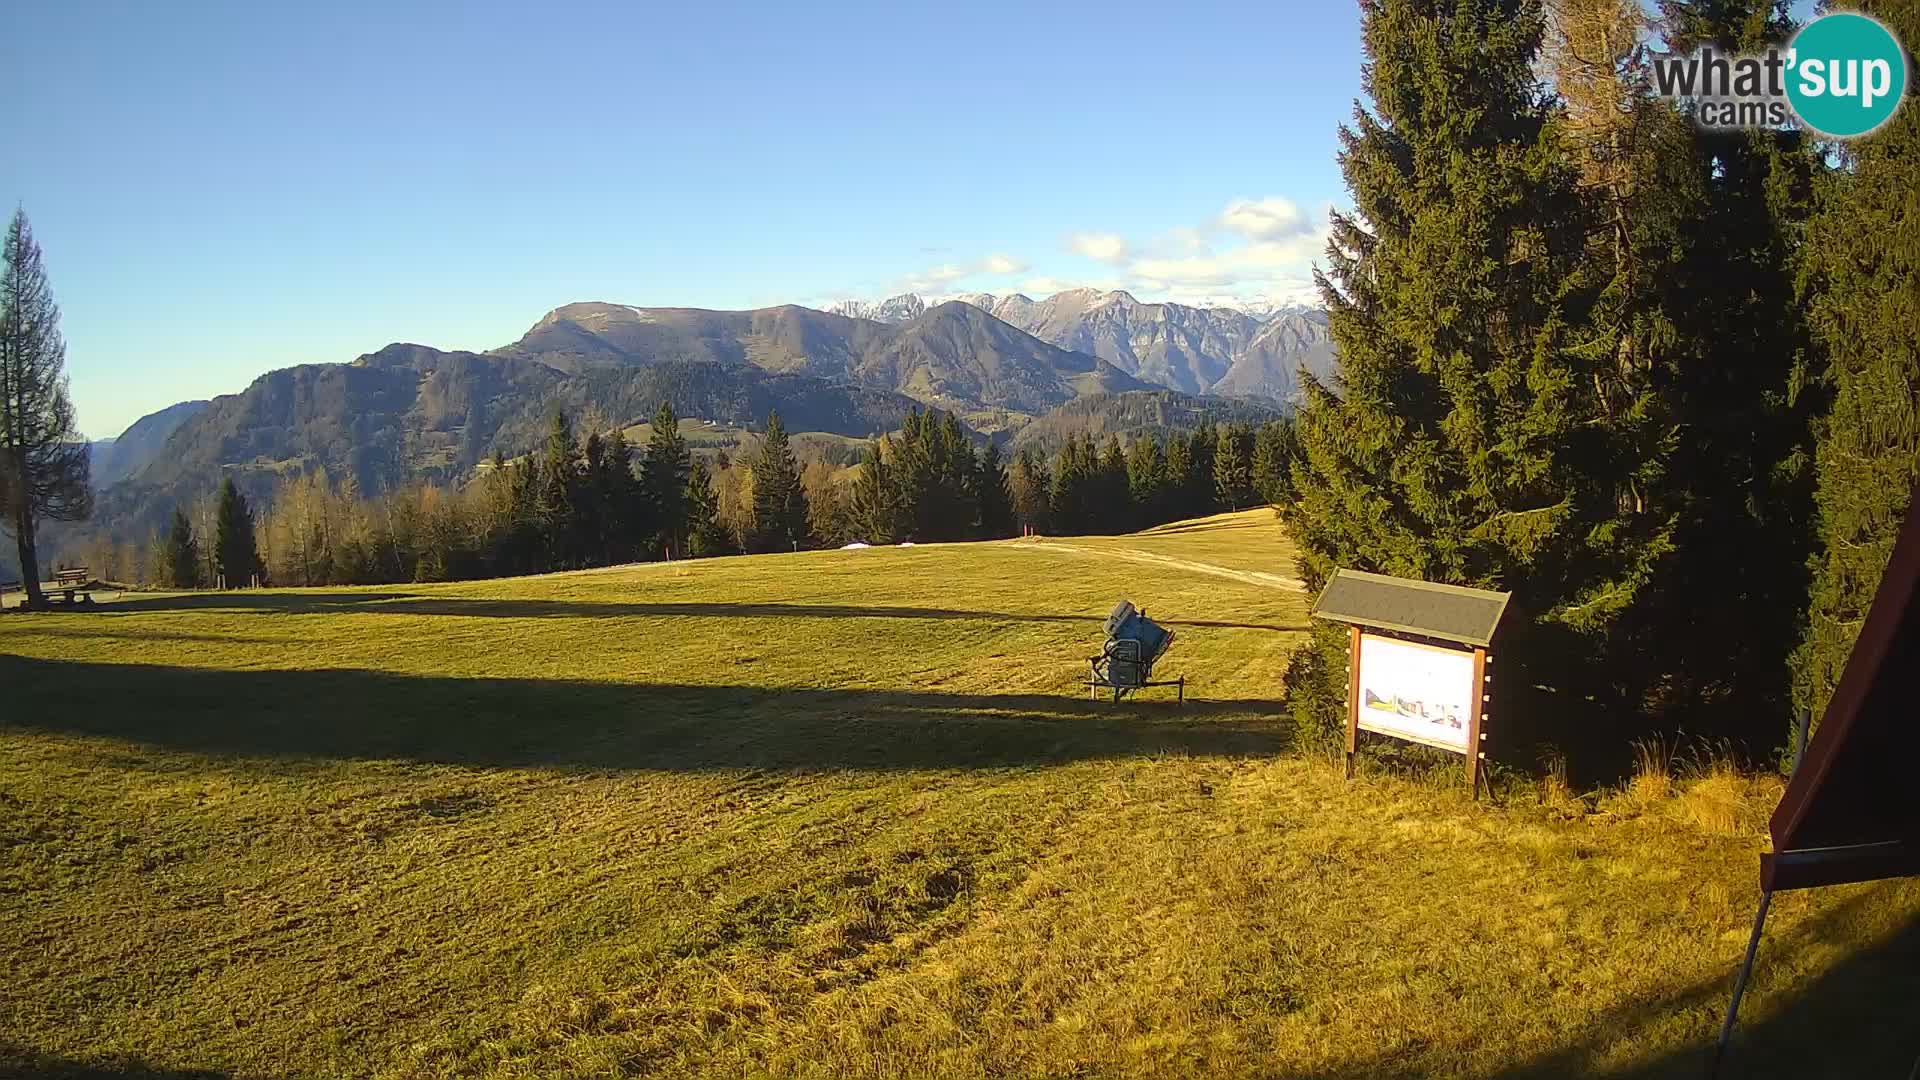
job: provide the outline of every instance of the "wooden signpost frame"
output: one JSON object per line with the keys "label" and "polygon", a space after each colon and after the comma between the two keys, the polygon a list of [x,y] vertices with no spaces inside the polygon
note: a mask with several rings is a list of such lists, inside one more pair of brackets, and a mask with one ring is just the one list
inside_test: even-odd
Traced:
{"label": "wooden signpost frame", "polygon": [[[1397,733],[1375,732],[1383,735],[1464,755],[1466,782],[1473,798],[1478,799],[1486,756],[1482,745],[1486,738],[1483,728],[1486,704],[1490,698],[1490,677],[1486,670],[1491,660],[1485,647],[1450,647],[1370,629],[1376,637],[1452,652],[1471,652],[1473,664],[1473,683],[1476,689],[1469,702],[1466,750],[1403,737]],[[1360,664],[1363,627],[1349,623],[1349,676],[1345,766],[1347,779],[1352,780],[1358,745],[1361,712]]]}

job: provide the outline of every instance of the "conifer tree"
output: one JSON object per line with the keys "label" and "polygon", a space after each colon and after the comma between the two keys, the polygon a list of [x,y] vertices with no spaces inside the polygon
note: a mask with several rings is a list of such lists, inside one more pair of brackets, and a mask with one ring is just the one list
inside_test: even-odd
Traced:
{"label": "conifer tree", "polygon": [[939,484],[938,496],[942,512],[939,516],[936,537],[943,540],[963,540],[975,537],[979,526],[980,500],[973,450],[957,416],[947,412],[942,417],[937,437],[938,442]]}
{"label": "conifer tree", "polygon": [[669,403],[663,401],[652,418],[650,435],[643,466],[643,481],[650,509],[656,545],[671,557],[679,552],[684,545],[688,529],[688,511],[685,501],[691,465],[690,449],[678,429],[678,419]]}
{"label": "conifer tree", "polygon": [[978,509],[978,533],[984,539],[997,539],[1014,535],[1016,528],[1008,474],[1002,460],[1000,448],[990,441],[980,450],[976,465],[974,486]]}
{"label": "conifer tree", "polygon": [[890,477],[897,511],[895,540],[929,541],[933,539],[939,494],[939,469],[934,457],[934,443],[931,437],[932,415],[913,407],[904,419],[899,440],[893,446]]}
{"label": "conifer tree", "polygon": [[592,478],[599,506],[602,531],[603,559],[610,565],[628,561],[636,555],[637,541],[651,522],[633,470],[632,449],[620,427],[615,426],[602,443],[599,466]]}
{"label": "conifer tree", "polygon": [[565,412],[556,411],[551,420],[535,488],[535,516],[545,548],[545,570],[572,569],[577,565],[578,540],[577,529],[577,508],[580,450]]}
{"label": "conifer tree", "polygon": [[689,529],[687,547],[689,557],[697,558],[736,554],[737,547],[732,533],[721,519],[709,472],[704,462],[695,459],[689,470],[686,498]]}
{"label": "conifer tree", "polygon": [[167,540],[164,567],[165,584],[174,588],[191,589],[200,587],[200,558],[197,544],[190,522],[185,514],[176,506]]}
{"label": "conifer tree", "polygon": [[1222,434],[1216,446],[1215,465],[1212,478],[1218,508],[1236,511],[1252,504],[1255,498],[1253,469],[1254,436],[1251,429],[1243,423],[1233,423]]}
{"label": "conifer tree", "polygon": [[836,469],[824,459],[813,459],[801,471],[801,483],[808,510],[807,527],[812,545],[820,547],[838,547],[849,541],[850,518],[848,493],[838,479]]}
{"label": "conifer tree", "polygon": [[581,445],[578,478],[575,485],[574,524],[579,540],[579,559],[582,564],[610,565],[607,507],[603,499],[607,472],[604,452],[605,441],[597,430],[590,430]]}
{"label": "conifer tree", "polygon": [[1134,527],[1141,528],[1161,523],[1165,499],[1166,462],[1158,437],[1150,432],[1135,439],[1129,448],[1128,463],[1128,493],[1134,516]]}
{"label": "conifer tree", "polygon": [[849,512],[850,527],[856,538],[868,543],[878,545],[895,543],[899,523],[900,512],[897,482],[890,460],[892,443],[889,437],[870,440],[861,460],[855,481]]}
{"label": "conifer tree", "polygon": [[752,550],[758,552],[793,551],[808,538],[806,500],[788,436],[776,412],[769,413],[766,435],[752,464],[753,524]]}
{"label": "conifer tree", "polygon": [[1099,459],[1094,495],[1094,515],[1099,531],[1109,534],[1123,533],[1132,527],[1133,515],[1129,496],[1127,459],[1116,434],[1111,433]]}
{"label": "conifer tree", "polygon": [[261,568],[256,545],[253,514],[248,501],[229,477],[223,478],[219,491],[215,538],[216,570],[226,588],[248,587]]}
{"label": "conifer tree", "polygon": [[92,507],[89,448],[77,427],[64,372],[65,349],[59,326],[59,311],[51,294],[40,252],[23,211],[16,210],[4,239],[4,267],[0,269],[0,523],[15,539],[27,607],[43,607],[36,531],[43,520],[72,521],[88,517]]}
{"label": "conifer tree", "polygon": [[1069,436],[1060,450],[1053,471],[1050,504],[1050,524],[1053,529],[1063,535],[1079,535],[1090,531],[1089,513],[1090,489],[1093,482],[1094,454],[1090,440],[1084,444],[1079,437]]}
{"label": "conifer tree", "polygon": [[[1584,270],[1594,291],[1590,312],[1568,332],[1593,388],[1590,407],[1601,414],[1590,457],[1607,461],[1620,506],[1605,557],[1624,565],[1635,548],[1650,553],[1643,578],[1620,599],[1595,649],[1621,696],[1657,727],[1704,736],[1779,743],[1791,695],[1788,655],[1798,640],[1813,536],[1808,427],[1818,394],[1796,394],[1796,365],[1804,351],[1805,321],[1793,291],[1792,258],[1803,232],[1812,172],[1823,169],[1797,130],[1718,131],[1706,129],[1646,91],[1645,59],[1638,50],[1623,55],[1612,78],[1591,63],[1594,102],[1562,89],[1571,128],[1598,127],[1601,134],[1574,145],[1591,222]],[[1784,5],[1767,0],[1669,0],[1660,6],[1665,47],[1684,54],[1706,44],[1729,56],[1784,43],[1793,30]],[[1623,1],[1611,17],[1628,29],[1642,13]]]}
{"label": "conifer tree", "polygon": [[[1816,375],[1832,406],[1819,429],[1816,453],[1818,534],[1811,602],[1805,638],[1794,658],[1796,705],[1823,713],[1886,567],[1901,521],[1916,510],[1909,502],[1920,473],[1920,241],[1920,106],[1913,99],[1916,72],[1909,72],[1908,99],[1882,128],[1835,151],[1848,167],[1822,178],[1805,250],[1801,281],[1818,358]],[[1910,50],[1920,47],[1920,5],[1882,1],[1861,4],[1862,10],[1881,19]]]}
{"label": "conifer tree", "polygon": [[1218,447],[1218,428],[1211,420],[1206,420],[1192,432],[1188,445],[1188,471],[1182,482],[1180,516],[1185,517],[1201,517],[1215,512],[1217,503],[1214,474]]}
{"label": "conifer tree", "polygon": [[1256,435],[1253,462],[1253,477],[1254,487],[1259,497],[1271,506],[1281,506],[1291,500],[1291,472],[1294,450],[1292,424],[1290,420],[1279,420],[1263,424]]}
{"label": "conifer tree", "polygon": [[1195,466],[1192,450],[1192,434],[1175,431],[1169,434],[1166,453],[1166,477],[1163,496],[1157,515],[1162,521],[1175,520],[1187,516],[1188,494],[1195,482]]}
{"label": "conifer tree", "polygon": [[[1297,425],[1302,454],[1293,471],[1299,498],[1284,517],[1310,591],[1340,566],[1513,591],[1515,612],[1502,653],[1503,687],[1553,685],[1577,699],[1597,701],[1607,688],[1570,686],[1573,657],[1594,673],[1592,650],[1567,636],[1599,634],[1631,600],[1665,550],[1659,522],[1637,521],[1621,471],[1636,464],[1609,459],[1618,421],[1592,399],[1593,361],[1577,352],[1567,330],[1585,318],[1592,292],[1580,273],[1588,223],[1534,66],[1545,26],[1537,0],[1378,0],[1363,11],[1364,87],[1373,102],[1342,129],[1340,159],[1356,212],[1333,215],[1328,275],[1318,275],[1341,365],[1336,392],[1309,376]],[[1304,731],[1336,728],[1345,691],[1345,640],[1321,631],[1288,669],[1287,698]]]}

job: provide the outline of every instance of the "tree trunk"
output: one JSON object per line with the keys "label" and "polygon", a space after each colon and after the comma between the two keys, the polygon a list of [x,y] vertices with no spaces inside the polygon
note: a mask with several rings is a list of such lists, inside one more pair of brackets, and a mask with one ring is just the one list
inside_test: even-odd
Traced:
{"label": "tree trunk", "polygon": [[[37,548],[31,501],[23,495],[14,508],[13,523],[16,533],[18,555],[26,608],[30,610],[41,610],[47,607],[46,598],[40,587],[40,577],[37,559]],[[19,476],[22,492],[26,490],[24,476]],[[16,450],[16,462],[22,456]]]}

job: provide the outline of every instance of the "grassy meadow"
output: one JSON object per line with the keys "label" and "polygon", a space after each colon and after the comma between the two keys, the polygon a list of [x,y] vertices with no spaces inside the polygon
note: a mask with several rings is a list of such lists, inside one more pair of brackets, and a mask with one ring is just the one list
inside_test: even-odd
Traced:
{"label": "grassy meadow", "polygon": [[[1456,780],[1367,767],[1349,784],[1332,761],[1297,748],[1275,705],[1286,656],[1308,621],[1289,553],[1266,510],[1117,536],[743,557],[449,585],[128,596],[86,611],[0,615],[0,1073],[40,1076],[1274,1077],[1700,1075],[1757,902],[1757,857],[1777,783],[1720,770],[1582,796],[1509,778],[1476,805]],[[1729,1075],[1905,1075],[1919,1049],[1909,1020],[1920,991],[1920,883],[1892,882],[1777,897]],[[1090,702],[1081,684],[1107,609],[1124,595],[1179,635],[1160,672],[1187,676],[1189,701]]]}

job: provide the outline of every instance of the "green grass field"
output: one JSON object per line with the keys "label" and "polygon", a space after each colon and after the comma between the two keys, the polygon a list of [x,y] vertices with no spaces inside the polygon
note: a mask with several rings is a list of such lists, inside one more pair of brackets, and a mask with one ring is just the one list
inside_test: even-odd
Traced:
{"label": "green grass field", "polygon": [[[0,1072],[40,1076],[1272,1076],[1699,1076],[1753,914],[1764,817],[1778,783],[1723,773],[1579,799],[1512,780],[1477,805],[1454,780],[1367,769],[1350,784],[1330,760],[1296,749],[1275,705],[1286,655],[1307,622],[1290,555],[1265,510],[1179,524],[1136,536],[771,555],[441,586],[134,597],[71,613],[0,615]],[[1920,992],[1920,885],[1909,881],[1777,897],[1730,1075],[1905,1075],[1919,1049],[1909,1021]],[[1190,701],[1089,702],[1080,681],[1110,604],[1125,595],[1178,632],[1162,672],[1187,675]]]}

